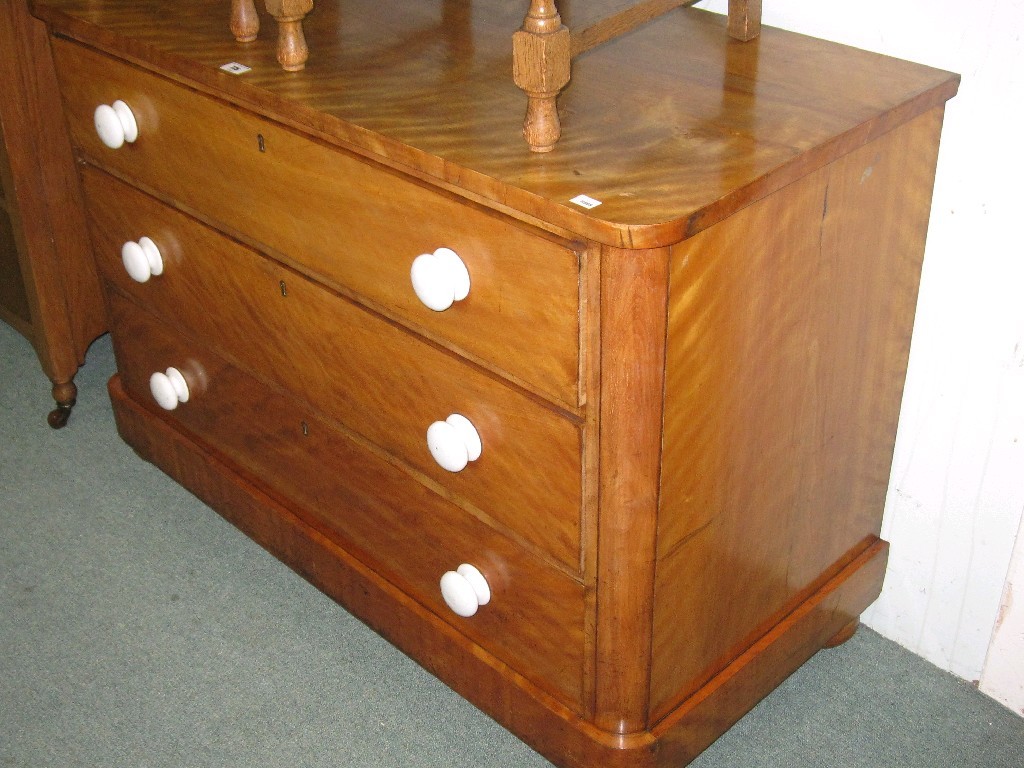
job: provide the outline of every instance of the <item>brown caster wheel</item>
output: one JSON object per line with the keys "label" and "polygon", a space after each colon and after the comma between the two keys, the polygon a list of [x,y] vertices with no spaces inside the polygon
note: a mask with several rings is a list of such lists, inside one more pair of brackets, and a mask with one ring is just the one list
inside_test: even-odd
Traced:
{"label": "brown caster wheel", "polygon": [[47,420],[50,427],[54,429],[60,429],[66,426],[77,397],[77,387],[71,382],[55,383],[52,392],[57,407],[48,414]]}

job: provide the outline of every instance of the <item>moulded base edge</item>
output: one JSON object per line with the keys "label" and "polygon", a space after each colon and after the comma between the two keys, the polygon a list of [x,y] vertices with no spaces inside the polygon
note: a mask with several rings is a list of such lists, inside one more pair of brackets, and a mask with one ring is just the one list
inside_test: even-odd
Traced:
{"label": "moulded base edge", "polygon": [[219,453],[181,432],[158,413],[132,400],[125,392],[117,375],[108,383],[119,435],[144,459],[156,465],[256,541],[424,667],[554,763],[565,768],[679,768],[694,758],[796,669],[843,630],[879,595],[889,546],[879,539],[870,540],[860,554],[741,656],[647,732],[618,735],[598,729],[475,644],[357,560],[337,544],[303,522],[263,488],[240,477]]}

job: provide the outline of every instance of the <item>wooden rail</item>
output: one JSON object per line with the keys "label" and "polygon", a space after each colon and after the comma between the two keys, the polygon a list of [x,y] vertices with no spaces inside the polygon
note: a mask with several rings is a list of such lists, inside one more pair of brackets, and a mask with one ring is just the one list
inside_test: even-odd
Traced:
{"label": "wooden rail", "polygon": [[644,0],[632,7],[604,18],[579,32],[572,32],[571,55],[574,59],[578,55],[624,34],[677,7],[693,5],[700,0]]}

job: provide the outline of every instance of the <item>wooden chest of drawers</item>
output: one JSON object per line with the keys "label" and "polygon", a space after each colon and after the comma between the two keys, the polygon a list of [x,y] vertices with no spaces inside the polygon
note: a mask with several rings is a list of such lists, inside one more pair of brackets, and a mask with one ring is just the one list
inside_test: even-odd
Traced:
{"label": "wooden chest of drawers", "polygon": [[[456,4],[440,25],[425,9],[346,3],[346,22],[324,7],[305,20],[314,53],[304,73],[280,72],[272,40],[239,47],[224,35],[218,2],[182,0],[171,23],[126,0],[40,0],[34,11],[47,22],[110,314],[119,372],[110,385],[120,432],[131,445],[464,695],[561,766],[677,766],[686,763],[815,651],[848,635],[881,587],[887,548],[878,536],[910,337],[943,105],[957,88],[952,75],[770,30],[755,44],[729,43],[711,13],[677,11],[581,61],[562,103],[566,135],[550,156],[530,156],[517,134],[521,95],[507,82],[502,46],[509,15],[502,3]],[[415,56],[387,43],[424,27]],[[684,48],[685,77],[662,53]],[[218,69],[234,59],[252,68],[242,76]],[[582,192],[600,204],[589,209],[571,201]],[[841,72],[848,92],[831,93]]]}

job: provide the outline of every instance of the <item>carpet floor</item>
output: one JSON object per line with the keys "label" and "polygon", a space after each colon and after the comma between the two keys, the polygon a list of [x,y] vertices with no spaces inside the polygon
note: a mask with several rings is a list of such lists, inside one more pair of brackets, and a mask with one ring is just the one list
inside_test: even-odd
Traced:
{"label": "carpet floor", "polygon": [[[79,401],[65,430],[51,431],[44,420],[53,403],[30,344],[0,323],[0,766],[24,768],[124,768],[354,766],[373,768],[539,768],[550,764],[388,644],[129,449],[116,434],[104,385],[114,368],[109,337],[95,343],[78,377]],[[694,762],[694,768],[957,768],[1021,768],[1024,764],[1024,720],[962,682],[863,627],[850,643],[818,654]]]}

